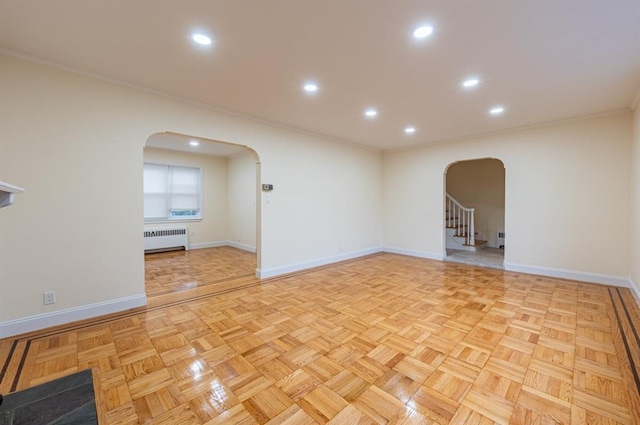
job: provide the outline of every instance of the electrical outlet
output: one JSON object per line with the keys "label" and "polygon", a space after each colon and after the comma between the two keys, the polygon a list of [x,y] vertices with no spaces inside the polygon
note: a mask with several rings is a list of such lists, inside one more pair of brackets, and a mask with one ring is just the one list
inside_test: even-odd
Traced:
{"label": "electrical outlet", "polygon": [[47,292],[43,292],[43,299],[44,305],[55,304],[56,300],[55,295],[55,291],[45,291]]}

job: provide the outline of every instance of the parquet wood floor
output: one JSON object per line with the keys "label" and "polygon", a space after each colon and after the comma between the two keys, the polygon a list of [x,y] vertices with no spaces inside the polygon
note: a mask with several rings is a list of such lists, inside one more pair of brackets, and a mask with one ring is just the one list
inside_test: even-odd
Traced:
{"label": "parquet wood floor", "polygon": [[191,300],[179,299],[157,306],[0,341],[0,393],[25,388],[84,368],[93,368],[101,424],[399,424],[640,424],[640,312],[629,290],[388,254],[380,254],[269,280],[252,286],[215,295],[195,293]]}
{"label": "parquet wood floor", "polygon": [[145,255],[145,292],[149,298],[206,287],[212,292],[217,292],[236,287],[228,283],[247,277],[254,278],[256,268],[256,254],[227,246],[213,248],[184,251],[163,252]]}

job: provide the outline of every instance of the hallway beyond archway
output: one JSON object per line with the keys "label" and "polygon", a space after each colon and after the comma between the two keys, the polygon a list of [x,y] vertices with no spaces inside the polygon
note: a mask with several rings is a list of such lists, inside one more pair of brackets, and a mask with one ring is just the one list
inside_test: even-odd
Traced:
{"label": "hallway beyond archway", "polygon": [[445,251],[445,260],[499,269],[503,269],[505,242],[505,168],[501,160],[490,158],[454,162],[447,167],[445,174],[445,221],[444,225]]}

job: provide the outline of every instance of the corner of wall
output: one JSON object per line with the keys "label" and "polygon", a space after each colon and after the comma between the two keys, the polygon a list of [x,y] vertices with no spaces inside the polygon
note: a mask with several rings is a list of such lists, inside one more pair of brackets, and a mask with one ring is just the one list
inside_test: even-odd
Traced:
{"label": "corner of wall", "polygon": [[638,306],[639,308],[640,306],[640,289],[636,283],[634,282],[632,278],[630,278],[629,281],[629,288],[635,299]]}
{"label": "corner of wall", "polygon": [[349,260],[377,253],[384,251],[382,247],[375,247],[332,256],[324,257],[310,261],[292,264],[279,267],[275,267],[266,269],[256,269],[256,277],[263,279],[277,276],[295,272]]}
{"label": "corner of wall", "polygon": [[398,254],[415,257],[436,260],[443,261],[445,256],[444,253],[414,250],[401,248],[386,246],[382,248],[383,252]]}

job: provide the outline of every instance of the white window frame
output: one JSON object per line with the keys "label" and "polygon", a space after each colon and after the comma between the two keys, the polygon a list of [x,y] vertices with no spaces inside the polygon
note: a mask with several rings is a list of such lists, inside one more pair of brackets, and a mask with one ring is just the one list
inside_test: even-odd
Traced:
{"label": "white window frame", "polygon": [[[186,165],[167,163],[151,162],[145,161],[143,167],[147,165],[161,166],[168,167],[167,180],[167,205],[166,216],[162,217],[144,217],[144,222],[147,223],[170,222],[193,221],[198,221],[202,220],[204,216],[203,199],[203,171],[202,167]],[[198,171],[198,204],[199,202],[198,214],[194,216],[171,216],[171,212],[169,200],[171,196],[169,189],[171,186],[171,177],[173,168],[186,168],[193,169]],[[143,190],[143,203],[145,197],[144,188]]]}

